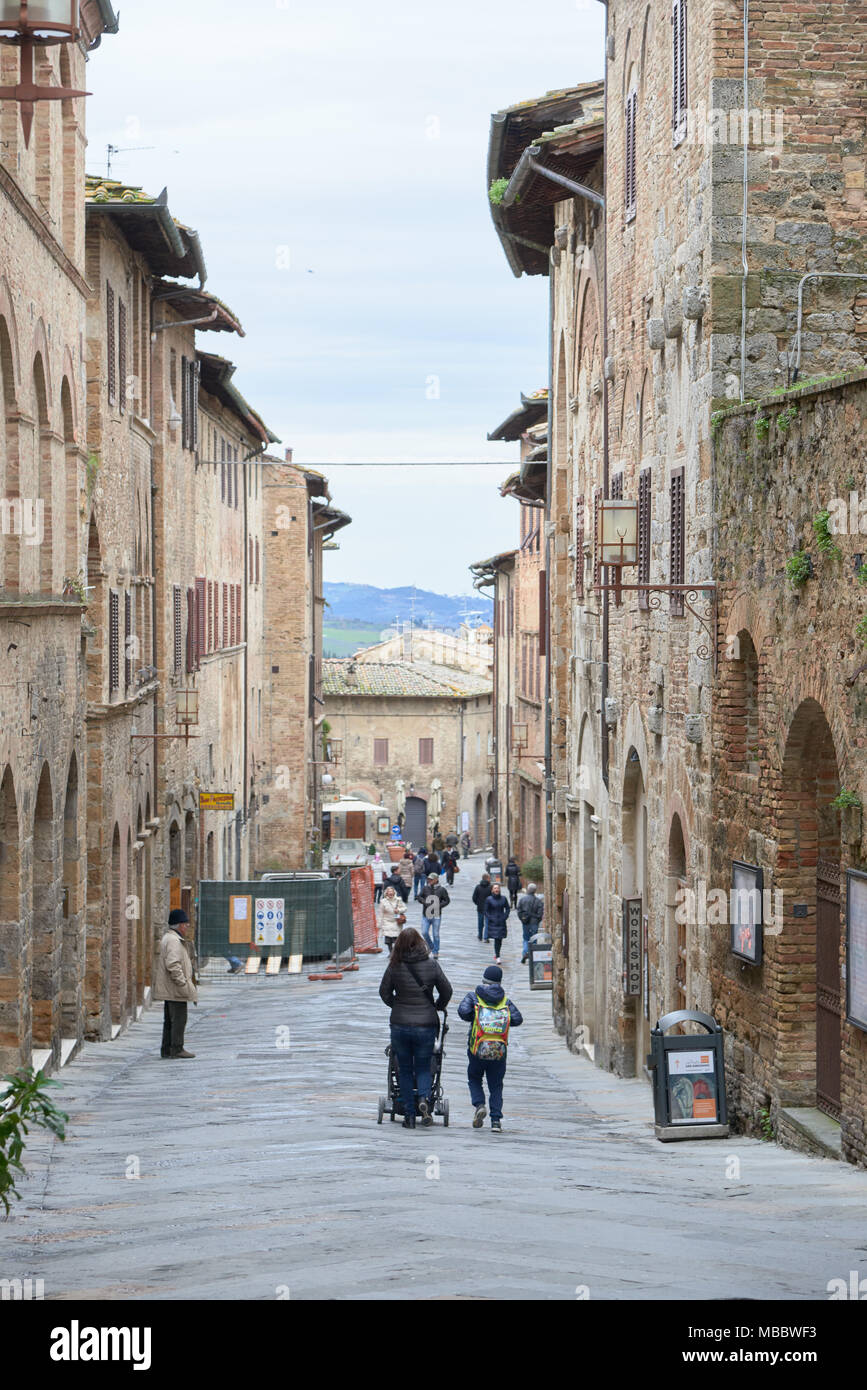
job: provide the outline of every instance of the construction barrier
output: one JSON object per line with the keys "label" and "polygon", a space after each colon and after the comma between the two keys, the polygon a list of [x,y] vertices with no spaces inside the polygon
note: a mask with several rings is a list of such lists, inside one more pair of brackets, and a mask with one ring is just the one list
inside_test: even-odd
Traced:
{"label": "construction barrier", "polygon": [[378,944],[378,933],[374,903],[374,882],[373,869],[369,866],[349,870],[355,950],[357,954],[378,953],[382,950]]}
{"label": "construction barrier", "polygon": [[[204,880],[198,885],[196,951],[200,976],[224,976],[230,959],[241,961],[248,975],[278,974],[282,960],[292,964],[291,974],[300,974],[303,962],[339,962],[352,960],[354,901],[347,873],[338,878],[270,880]],[[261,960],[271,963],[270,969],[260,970]]]}

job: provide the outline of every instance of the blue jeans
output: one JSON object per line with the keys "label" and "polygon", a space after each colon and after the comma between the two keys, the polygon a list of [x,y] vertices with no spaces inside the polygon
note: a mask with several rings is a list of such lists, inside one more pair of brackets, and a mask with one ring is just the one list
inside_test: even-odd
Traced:
{"label": "blue jeans", "polygon": [[426,877],[424,873],[414,873],[413,878],[413,897],[417,898],[421,890],[425,885],[426,881]]}
{"label": "blue jeans", "polygon": [[478,929],[478,939],[483,941],[483,936],[485,921],[484,911],[481,908],[477,909]]}
{"label": "blue jeans", "polygon": [[534,921],[529,923],[523,924],[523,946],[522,955],[529,956],[530,941],[533,936],[537,934],[541,927],[539,922]]}
{"label": "blue jeans", "polygon": [[391,1025],[391,1045],[397,1062],[400,1096],[405,1116],[416,1115],[414,1088],[420,1098],[429,1098],[431,1089],[431,1062],[438,1031],[437,1027],[414,1027]]}
{"label": "blue jeans", "polygon": [[468,1051],[468,1082],[472,1105],[476,1107],[485,1103],[485,1098],[482,1080],[486,1078],[490,1099],[490,1117],[492,1122],[502,1118],[503,1085],[507,1061],[506,1057],[497,1061],[480,1059]]}
{"label": "blue jeans", "polygon": [[425,918],[425,926],[422,934],[425,942],[434,955],[438,955],[440,946],[440,926],[441,918],[437,916],[429,919]]}

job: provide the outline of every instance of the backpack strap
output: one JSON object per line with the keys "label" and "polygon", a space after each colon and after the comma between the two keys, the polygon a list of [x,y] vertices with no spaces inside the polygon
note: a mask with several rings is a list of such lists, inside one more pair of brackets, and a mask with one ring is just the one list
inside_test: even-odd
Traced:
{"label": "backpack strap", "polygon": [[425,995],[432,1007],[436,1008],[434,1001],[433,990],[433,986],[425,986],[418,974],[413,964],[408,961],[402,962],[410,972],[416,983]]}

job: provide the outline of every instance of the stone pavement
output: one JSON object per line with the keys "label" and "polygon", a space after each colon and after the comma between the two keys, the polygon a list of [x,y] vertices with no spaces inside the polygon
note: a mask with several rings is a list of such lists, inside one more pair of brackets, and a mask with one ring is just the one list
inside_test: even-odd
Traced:
{"label": "stone pavement", "polygon": [[483,867],[479,855],[463,863],[444,920],[441,963],[456,989],[444,1074],[451,1126],[405,1131],[399,1123],[376,1124],[376,1097],[385,1090],[387,1014],[377,994],[386,956],[363,957],[360,971],[332,984],[305,979],[227,977],[204,985],[187,1034],[195,1062],[160,1061],[161,1007],[154,1007],[112,1044],[90,1045],[62,1071],[61,1102],[72,1116],[64,1145],[34,1133],[23,1200],[0,1230],[0,1278],[43,1278],[46,1299],[403,1299],[471,1297],[566,1299],[690,1299],[698,1282],[706,1299],[825,1299],[828,1280],[867,1273],[864,1232],[867,1172],[748,1139],[661,1144],[653,1138],[650,1091],[642,1080],[620,1081],[570,1053],[551,1026],[549,993],[529,991],[520,960],[520,927],[513,914],[503,959],[506,984],[526,1018],[510,1042],[503,1135],[473,1130],[466,1081],[465,1029],[454,1008],[493,957],[490,946],[478,944],[470,893]]}

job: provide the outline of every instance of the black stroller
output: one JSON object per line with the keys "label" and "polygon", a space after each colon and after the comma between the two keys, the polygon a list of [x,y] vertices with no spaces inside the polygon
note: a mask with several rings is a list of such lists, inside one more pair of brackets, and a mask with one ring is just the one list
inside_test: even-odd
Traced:
{"label": "black stroller", "polygon": [[[434,1046],[431,1071],[431,1097],[433,1104],[432,1114],[442,1116],[444,1127],[449,1125],[449,1101],[443,1096],[442,1085],[442,1070],[445,1038],[448,1032],[447,1012],[443,1010],[439,1033]],[[384,1115],[388,1113],[392,1122],[399,1116],[404,1117],[404,1108],[400,1096],[399,1076],[397,1059],[390,1044],[385,1047],[385,1053],[388,1058],[388,1094],[379,1096],[378,1106],[377,1123],[382,1124]],[[417,1113],[418,1101],[418,1092],[414,1089],[414,1095]]]}

